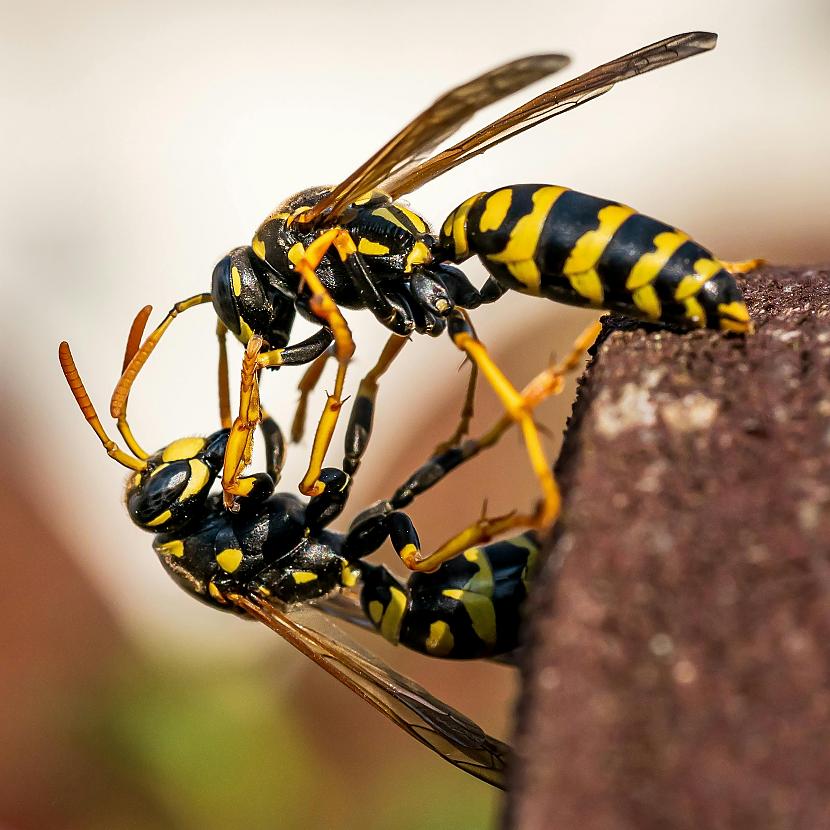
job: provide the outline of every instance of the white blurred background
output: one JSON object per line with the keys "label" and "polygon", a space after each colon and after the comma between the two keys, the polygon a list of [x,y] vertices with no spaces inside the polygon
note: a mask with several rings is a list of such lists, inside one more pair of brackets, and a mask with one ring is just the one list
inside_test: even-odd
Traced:
{"label": "white blurred background", "polygon": [[[830,171],[827,152],[830,7],[825,0],[701,0],[553,3],[547,1],[395,4],[243,2],[32,3],[4,4],[0,56],[2,100],[0,232],[3,253],[2,368],[7,482],[69,550],[134,643],[171,652],[181,660],[226,660],[269,641],[271,634],[247,631],[193,602],[166,579],[150,549],[150,537],[132,527],[119,503],[124,471],[108,460],[68,394],[56,360],[57,341],[68,338],[89,392],[103,418],[120,366],[125,336],[136,309],[151,301],[160,317],[174,301],[208,289],[213,265],[231,247],[247,243],[260,221],[287,193],[340,179],[446,88],[513,57],[540,51],[564,51],[574,58],[562,79],[670,34],[699,28],[720,33],[717,50],[621,85],[607,96],[501,146],[411,195],[411,204],[437,225],[451,208],[477,191],[526,180],[558,183],[625,202],[683,228],[726,260],[762,256],[779,263],[830,260]],[[404,472],[449,432],[462,392],[457,355],[446,339],[418,338],[383,381],[376,434],[353,499],[357,508],[393,489]],[[211,432],[216,426],[214,317],[203,307],[177,320],[141,378],[131,403],[131,423],[140,442],[150,449],[183,434]],[[550,351],[564,349],[588,317],[521,296],[510,296],[475,316],[480,334],[502,358],[520,364],[531,340],[535,362],[516,383],[526,380]],[[367,312],[348,314],[358,347],[348,386],[353,393],[361,373],[372,364],[386,336]],[[300,374],[283,371],[264,378],[264,403],[287,427]],[[513,441],[501,481],[479,485],[469,504],[529,476]],[[283,487],[300,480],[309,443],[291,453]],[[453,491],[445,490],[436,508],[459,522]],[[231,369],[235,380],[241,350],[233,345]],[[558,434],[566,407],[548,425]],[[329,461],[340,463],[340,434]],[[300,321],[296,340],[313,329]],[[22,554],[26,539],[8,543]]]}

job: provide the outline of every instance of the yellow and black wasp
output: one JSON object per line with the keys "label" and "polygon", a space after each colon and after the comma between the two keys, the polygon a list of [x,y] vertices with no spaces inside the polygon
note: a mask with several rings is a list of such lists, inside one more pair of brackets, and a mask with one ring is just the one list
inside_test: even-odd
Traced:
{"label": "yellow and black wasp", "polygon": [[[490,545],[467,548],[462,555],[428,573],[414,573],[404,584],[384,567],[364,561],[389,539],[400,556],[418,552],[419,540],[412,522],[401,509],[461,461],[451,455],[432,459],[390,498],[358,514],[346,535],[328,529],[347,504],[353,477],[340,468],[322,468],[323,491],[304,504],[295,494],[273,492],[284,460],[284,441],[278,425],[266,415],[260,425],[266,444],[267,472],[248,476],[238,511],[226,511],[221,495],[209,493],[222,468],[230,431],[225,427],[206,437],[182,437],[151,454],[141,451],[124,414],[117,425],[133,454],[122,451],[104,430],[76,368],[67,342],[59,345],[60,364],[78,405],[110,456],[132,472],[126,483],[125,504],[135,525],[154,534],[153,547],[166,571],[183,589],[215,607],[248,615],[267,625],[414,737],[459,768],[502,788],[508,746],[484,733],[476,724],[369,654],[306,625],[293,613],[298,606],[311,604],[339,618],[374,629],[390,641],[434,657],[456,659],[503,658],[517,648],[521,612],[538,553],[538,541],[533,531]],[[587,342],[597,333],[592,327],[564,363],[540,373],[527,393],[530,406],[561,389],[563,375],[578,365]],[[495,443],[512,423],[505,417],[479,441],[468,441],[466,458]],[[125,366],[137,349],[148,309],[137,316],[128,341]],[[245,359],[255,361],[261,343],[253,336]],[[368,376],[376,376],[383,370],[380,363]]]}
{"label": "yellow and black wasp", "polygon": [[[261,224],[250,245],[234,249],[214,268],[212,290],[178,304],[136,355],[113,399],[112,414],[118,416],[125,401],[125,389],[174,317],[186,308],[212,301],[223,330],[230,330],[244,345],[261,336],[264,348],[243,374],[242,406],[231,430],[222,478],[226,506],[245,494],[249,482],[241,473],[249,462],[253,432],[260,417],[255,389],[259,369],[314,362],[309,377],[318,377],[320,364],[333,351],[339,365],[336,380],[317,429],[308,470],[299,488],[306,495],[319,495],[326,486],[319,473],[342,403],[346,368],[355,347],[341,308],[368,308],[397,341],[415,331],[436,335],[447,328],[455,344],[494,388],[511,419],[520,425],[543,499],[530,515],[515,514],[507,521],[481,520],[441,547],[428,566],[457,554],[467,544],[488,539],[496,528],[548,525],[558,515],[559,494],[536,427],[523,398],[492,361],[463,310],[496,300],[510,289],[575,305],[612,309],[652,321],[746,333],[753,327],[732,271],[750,269],[754,263],[725,263],[675,228],[618,203],[547,184],[514,185],[471,196],[449,214],[436,238],[425,220],[399,201],[402,196],[517,134],[609,91],[616,83],[714,48],[717,37],[712,33],[694,32],[672,36],[602,65],[535,98],[441,152],[429,155],[478,110],[562,68],[569,61],[562,55],[531,56],[500,66],[446,93],[337,186],[310,188],[289,198]],[[349,430],[359,444],[370,425],[375,389],[361,388],[351,417],[366,429]],[[323,324],[316,334],[297,345],[287,345],[296,311]],[[478,291],[456,266],[475,254],[491,275]],[[406,565],[418,569],[424,563],[409,557]]]}

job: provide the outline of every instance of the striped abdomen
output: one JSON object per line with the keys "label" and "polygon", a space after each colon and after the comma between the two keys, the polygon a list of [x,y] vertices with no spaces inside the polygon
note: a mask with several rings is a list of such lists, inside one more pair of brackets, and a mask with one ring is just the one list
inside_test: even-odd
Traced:
{"label": "striped abdomen", "polygon": [[474,659],[493,656],[511,651],[517,647],[521,612],[538,553],[538,540],[531,531],[511,539],[469,549],[431,573],[414,573],[404,586],[385,567],[363,564],[361,602],[365,612],[382,635],[390,641],[432,656],[455,659]]}
{"label": "striped abdomen", "polygon": [[649,320],[675,323],[688,327],[708,327],[740,332],[751,331],[751,322],[741,293],[733,277],[712,254],[679,230],[622,205],[555,185],[515,185],[471,197],[450,214],[442,226],[439,248],[442,255],[457,263],[476,253],[493,276],[504,287],[574,305],[611,309]]}

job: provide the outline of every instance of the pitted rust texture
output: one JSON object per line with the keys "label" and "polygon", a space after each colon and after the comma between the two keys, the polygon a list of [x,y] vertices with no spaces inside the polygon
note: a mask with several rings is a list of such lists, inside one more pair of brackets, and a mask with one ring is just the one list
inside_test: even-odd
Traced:
{"label": "pitted rust texture", "polygon": [[758,332],[746,339],[702,331],[684,334],[646,329],[617,319],[607,318],[601,346],[581,385],[558,468],[565,497],[563,517],[550,542],[547,561],[534,592],[527,635],[512,787],[505,820],[506,827],[604,830],[830,827],[830,272],[827,268],[785,269],[765,267],[741,282]]}

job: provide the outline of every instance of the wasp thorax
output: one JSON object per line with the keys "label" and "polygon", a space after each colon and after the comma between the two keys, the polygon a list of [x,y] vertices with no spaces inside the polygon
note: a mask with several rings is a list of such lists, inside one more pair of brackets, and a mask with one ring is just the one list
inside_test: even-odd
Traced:
{"label": "wasp thorax", "polygon": [[140,528],[157,533],[163,533],[180,530],[201,513],[212,485],[220,471],[228,432],[222,430],[206,438],[195,437],[178,439],[148,458],[146,469],[136,473],[127,481],[126,506],[132,519]]}

